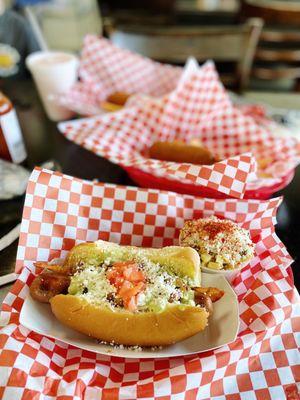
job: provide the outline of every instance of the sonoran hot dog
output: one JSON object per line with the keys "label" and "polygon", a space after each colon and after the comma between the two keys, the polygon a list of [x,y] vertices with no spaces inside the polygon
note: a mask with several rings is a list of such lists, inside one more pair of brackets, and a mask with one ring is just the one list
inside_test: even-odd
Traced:
{"label": "sonoran hot dog", "polygon": [[[129,246],[122,246],[102,241],[80,244],[72,249],[62,267],[66,270],[65,278],[71,280],[66,290],[62,276],[62,294],[57,294],[56,289],[60,286],[55,283],[52,296],[49,300],[53,312],[60,321],[76,330],[101,340],[128,345],[152,346],[165,345],[179,341],[191,336],[204,329],[208,322],[208,318],[212,310],[212,301],[207,293],[197,293],[195,287],[199,287],[201,281],[199,256],[195,250],[187,247],[172,246],[160,249],[145,249]],[[33,291],[39,290],[40,274],[33,283],[32,295],[36,298]],[[64,274],[52,271],[55,276]],[[43,274],[48,274],[46,265]],[[224,292],[218,291],[221,298]]]}

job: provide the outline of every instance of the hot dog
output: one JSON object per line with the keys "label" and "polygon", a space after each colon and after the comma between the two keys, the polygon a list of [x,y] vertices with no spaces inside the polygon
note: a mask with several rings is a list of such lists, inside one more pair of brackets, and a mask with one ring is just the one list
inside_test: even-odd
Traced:
{"label": "hot dog", "polygon": [[[201,282],[199,254],[193,249],[188,247],[171,246],[160,249],[150,249],[127,246],[120,246],[109,242],[97,241],[98,242],[80,244],[72,249],[62,266],[50,266],[38,264],[43,271],[33,282],[30,290],[32,297],[39,301],[49,301],[54,315],[63,323],[80,332],[104,341],[128,345],[154,346],[171,344],[189,337],[206,328],[213,307],[208,288],[198,291]],[[215,288],[221,298],[223,292]]]}
{"label": "hot dog", "polygon": [[106,98],[106,101],[101,102],[101,108],[109,112],[114,112],[119,110],[123,108],[126,102],[130,96],[129,94],[122,92],[115,92],[111,94]]}
{"label": "hot dog", "polygon": [[124,106],[126,102],[130,96],[130,94],[123,92],[114,92],[109,95],[106,100],[108,102],[116,104],[120,106]]}
{"label": "hot dog", "polygon": [[149,150],[149,157],[160,160],[177,162],[182,163],[180,162],[202,165],[210,165],[216,162],[216,160],[209,150],[199,145],[187,144],[183,142],[179,141],[167,142],[160,141],[153,143]]}

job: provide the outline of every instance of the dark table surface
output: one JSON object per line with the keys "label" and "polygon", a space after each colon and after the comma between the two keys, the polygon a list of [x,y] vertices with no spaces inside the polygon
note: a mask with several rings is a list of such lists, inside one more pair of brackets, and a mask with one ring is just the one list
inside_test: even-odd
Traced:
{"label": "dark table surface", "polygon": [[[24,137],[28,153],[27,165],[29,169],[50,159],[54,160],[60,165],[63,172],[80,178],[91,179],[98,179],[99,181],[135,185],[121,168],[65,139],[58,131],[54,122],[49,121],[44,112],[32,82],[28,80],[19,82],[9,81],[2,83],[2,90],[8,95],[15,105]],[[276,195],[283,195],[284,199],[278,214],[277,234],[284,243],[295,260],[292,266],[296,285],[300,290],[300,167],[298,167],[293,182],[285,189]],[[22,208],[24,197],[8,201],[0,201],[0,235],[21,220]],[[10,271],[13,267],[16,253],[17,241],[8,248],[0,253],[0,268]]]}

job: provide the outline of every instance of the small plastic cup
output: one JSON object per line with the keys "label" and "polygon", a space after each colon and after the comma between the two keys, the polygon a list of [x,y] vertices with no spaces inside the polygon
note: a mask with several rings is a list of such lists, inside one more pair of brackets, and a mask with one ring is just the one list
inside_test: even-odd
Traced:
{"label": "small plastic cup", "polygon": [[77,80],[79,62],[77,57],[70,53],[51,51],[40,51],[31,54],[26,59],[26,65],[32,75],[36,85],[45,110],[49,118],[54,121],[59,121],[71,118],[75,113],[60,104],[57,99],[59,95],[67,92]]}
{"label": "small plastic cup", "polygon": [[231,284],[244,267],[249,264],[250,260],[248,260],[240,265],[238,268],[225,270],[225,269],[218,270],[202,266],[201,265],[201,270],[205,273],[213,274],[217,275],[221,276],[220,275],[227,279],[227,281]]}

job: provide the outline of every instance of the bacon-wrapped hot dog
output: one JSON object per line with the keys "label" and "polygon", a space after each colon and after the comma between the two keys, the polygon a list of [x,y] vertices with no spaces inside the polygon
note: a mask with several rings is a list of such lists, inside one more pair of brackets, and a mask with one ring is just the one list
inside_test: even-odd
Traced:
{"label": "bacon-wrapped hot dog", "polygon": [[57,273],[50,270],[46,270],[41,274],[35,278],[30,288],[30,293],[33,298],[38,301],[46,303],[49,303],[51,298],[58,294],[67,293],[69,285],[71,280],[70,276],[61,273]]}

